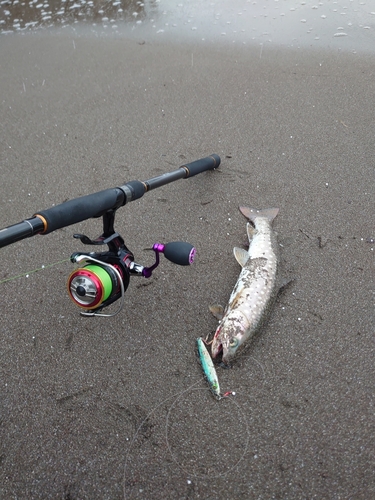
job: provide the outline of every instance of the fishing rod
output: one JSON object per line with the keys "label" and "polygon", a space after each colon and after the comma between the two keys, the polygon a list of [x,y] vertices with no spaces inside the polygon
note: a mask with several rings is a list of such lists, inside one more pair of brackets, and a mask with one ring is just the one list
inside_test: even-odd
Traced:
{"label": "fishing rod", "polygon": [[[92,218],[102,217],[103,225],[103,234],[94,240],[83,234],[74,234],[73,237],[80,240],[83,245],[100,246],[107,245],[108,250],[99,252],[74,252],[70,258],[71,262],[79,265],[69,276],[67,286],[69,295],[73,302],[82,309],[81,314],[85,316],[114,316],[123,308],[124,296],[129,284],[130,276],[135,275],[149,278],[154,270],[159,265],[161,252],[170,261],[179,265],[189,265],[193,263],[196,251],[192,245],[186,242],[177,241],[164,244],[157,242],[152,247],[155,254],[155,261],[152,266],[146,267],[136,263],[133,254],[126,246],[124,240],[114,228],[116,210],[130,202],[140,198],[147,192],[180,179],[187,179],[208,170],[215,170],[220,164],[220,158],[217,154],[212,155],[181,166],[177,169],[152,178],[146,181],[131,181],[121,186],[104,190],[70,200],[50,208],[37,212],[30,218],[0,230],[0,248],[37,234],[46,235],[58,229]],[[121,298],[119,307],[114,313],[106,314],[99,311],[113,303]]]}

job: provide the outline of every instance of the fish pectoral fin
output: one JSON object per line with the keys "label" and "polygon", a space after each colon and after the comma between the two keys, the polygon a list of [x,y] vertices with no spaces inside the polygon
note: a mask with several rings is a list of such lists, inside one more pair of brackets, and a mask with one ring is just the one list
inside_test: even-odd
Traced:
{"label": "fish pectoral fin", "polygon": [[295,278],[285,278],[280,282],[278,291],[278,295],[282,294],[295,280]]}
{"label": "fish pectoral fin", "polygon": [[220,305],[218,304],[214,304],[208,307],[213,316],[220,321],[223,318],[224,314],[224,308]]}
{"label": "fish pectoral fin", "polygon": [[241,248],[237,247],[236,246],[233,250],[234,255],[238,263],[243,267],[245,266],[249,258],[249,255],[247,251]]}

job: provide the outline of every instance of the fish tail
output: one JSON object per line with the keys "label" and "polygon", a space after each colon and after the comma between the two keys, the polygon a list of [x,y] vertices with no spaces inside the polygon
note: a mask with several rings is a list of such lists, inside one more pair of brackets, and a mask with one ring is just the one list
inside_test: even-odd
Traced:
{"label": "fish tail", "polygon": [[249,220],[254,224],[255,224],[255,220],[259,217],[264,217],[268,219],[271,224],[277,215],[279,211],[279,208],[273,208],[263,209],[261,210],[253,208],[245,207],[240,206],[239,209],[242,214]]}

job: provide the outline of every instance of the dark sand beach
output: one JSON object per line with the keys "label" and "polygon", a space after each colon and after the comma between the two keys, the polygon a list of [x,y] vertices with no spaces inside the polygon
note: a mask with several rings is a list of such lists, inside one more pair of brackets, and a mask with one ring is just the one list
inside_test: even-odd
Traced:
{"label": "dark sand beach", "polygon": [[[76,197],[117,186],[134,179],[145,180],[215,152],[222,160],[219,169],[156,189],[117,211],[115,226],[140,264],[152,265],[154,255],[145,249],[157,241],[187,240],[197,247],[197,259],[192,267],[179,267],[164,259],[149,280],[132,276],[123,311],[113,318],[84,318],[68,296],[65,284],[74,267],[69,258],[74,251],[87,250],[72,234],[100,235],[101,220],[93,219],[1,248],[0,282],[2,302],[0,347],[0,498],[5,499],[366,499],[375,498],[374,338],[374,207],[375,74],[373,9],[356,27],[334,21],[316,40],[278,28],[269,16],[268,36],[256,23],[254,37],[226,22],[237,14],[241,1],[215,15],[220,3],[206,4],[200,23],[199,2],[188,3],[184,12],[161,2],[146,4],[150,11],[119,20],[111,31],[94,19],[62,28],[55,18],[27,29],[4,26],[0,39],[0,117],[1,228],[30,217],[37,211]],[[246,244],[246,222],[236,207],[281,208],[274,225],[280,245],[283,276],[294,280],[279,297],[268,322],[245,353],[228,369],[217,368],[222,391],[235,391],[236,395],[217,402],[211,395],[196,356],[195,339],[213,333],[218,323],[208,310],[209,304],[227,302],[240,270],[231,249]],[[130,5],[129,17],[135,12],[138,4]]]}

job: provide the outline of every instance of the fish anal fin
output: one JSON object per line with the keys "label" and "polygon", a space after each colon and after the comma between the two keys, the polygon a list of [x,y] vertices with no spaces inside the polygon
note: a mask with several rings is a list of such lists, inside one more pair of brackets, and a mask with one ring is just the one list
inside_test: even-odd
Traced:
{"label": "fish anal fin", "polygon": [[212,313],[214,317],[220,321],[223,318],[224,314],[224,307],[218,304],[212,304],[214,305],[210,305],[209,308],[210,312]]}
{"label": "fish anal fin", "polygon": [[233,250],[234,255],[237,261],[241,266],[242,267],[244,267],[249,258],[249,256],[248,251],[238,247],[235,247]]}

